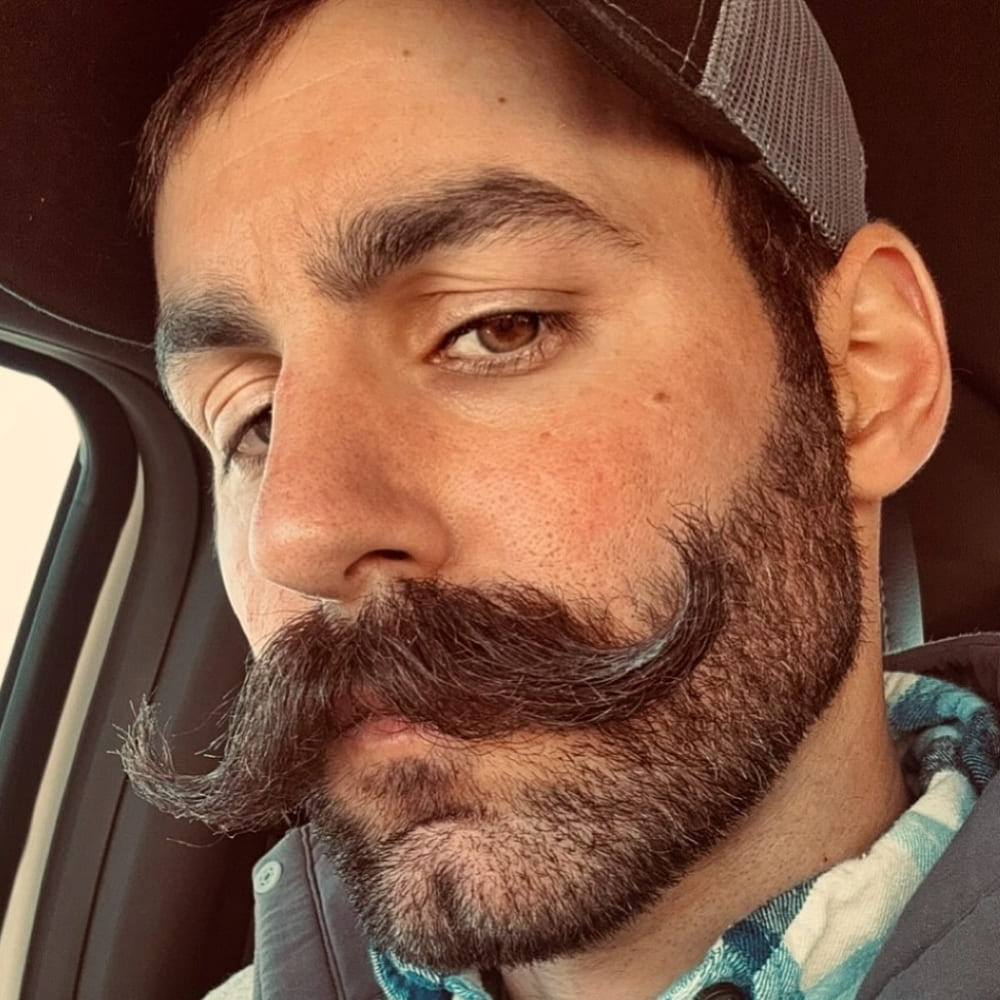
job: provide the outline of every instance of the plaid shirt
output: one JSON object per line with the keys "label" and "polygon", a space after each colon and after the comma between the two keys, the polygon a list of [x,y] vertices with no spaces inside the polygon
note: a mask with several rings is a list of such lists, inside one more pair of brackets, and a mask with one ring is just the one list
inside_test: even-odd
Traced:
{"label": "plaid shirt", "polygon": [[[888,672],[885,676],[889,723],[901,757],[905,777],[916,801],[863,857],[847,860],[828,871],[781,894],[726,931],[698,965],[660,995],[659,1000],[694,1000],[702,989],[721,982],[733,983],[751,1000],[841,1000],[853,997],[910,898],[970,813],[979,792],[997,772],[1000,735],[994,711],[975,694],[933,677]],[[477,973],[440,975],[405,965],[384,954],[372,953],[375,974],[389,1000],[491,1000]]]}

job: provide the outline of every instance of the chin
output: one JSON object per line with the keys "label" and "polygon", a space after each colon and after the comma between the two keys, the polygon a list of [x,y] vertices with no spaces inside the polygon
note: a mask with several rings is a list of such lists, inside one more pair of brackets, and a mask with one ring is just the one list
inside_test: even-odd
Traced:
{"label": "chin", "polygon": [[327,796],[310,811],[312,819],[347,888],[373,946],[408,962],[444,973],[465,969],[510,967],[548,960],[584,949],[612,936],[652,904],[688,864],[690,857],[671,859],[671,850],[648,851],[651,828],[636,829],[634,812],[603,808],[574,785],[525,783],[519,791],[508,781],[502,792],[473,788],[467,774],[455,766],[421,760],[375,768],[349,797]]}

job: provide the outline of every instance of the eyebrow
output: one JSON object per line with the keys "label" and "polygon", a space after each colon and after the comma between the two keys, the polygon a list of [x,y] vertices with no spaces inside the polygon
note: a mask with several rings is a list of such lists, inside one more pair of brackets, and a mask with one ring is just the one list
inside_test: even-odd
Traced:
{"label": "eyebrow", "polygon": [[[559,228],[567,238],[592,238],[618,250],[637,251],[641,240],[631,231],[612,222],[598,210],[556,184],[528,174],[505,170],[489,170],[470,177],[440,181],[425,191],[361,210],[356,214],[307,231],[304,270],[321,293],[337,302],[350,303],[369,295],[394,274],[413,265],[437,249],[464,247],[501,232],[523,232],[543,226]],[[265,348],[273,343],[266,326],[256,315],[248,296],[237,287],[225,284],[188,294],[168,295],[161,304],[156,329],[156,358],[161,381],[184,366],[185,360],[208,350],[237,347]]]}
{"label": "eyebrow", "polygon": [[372,292],[392,275],[418,262],[436,249],[465,247],[498,232],[521,232],[544,225],[561,227],[567,236],[597,238],[620,249],[636,249],[640,243],[636,235],[615,224],[590,205],[558,185],[527,174],[504,170],[489,170],[468,178],[439,182],[430,191],[362,210],[348,219],[340,219],[331,227],[322,228],[311,238],[316,248],[307,256],[306,271],[323,294],[342,302],[352,302]]}
{"label": "eyebrow", "polygon": [[265,323],[257,317],[248,296],[240,289],[228,284],[220,284],[207,289],[190,293],[177,293],[164,298],[160,306],[156,325],[155,348],[157,370],[161,383],[166,387],[168,378],[182,370],[186,361],[203,352],[234,347],[266,348],[273,342]]}

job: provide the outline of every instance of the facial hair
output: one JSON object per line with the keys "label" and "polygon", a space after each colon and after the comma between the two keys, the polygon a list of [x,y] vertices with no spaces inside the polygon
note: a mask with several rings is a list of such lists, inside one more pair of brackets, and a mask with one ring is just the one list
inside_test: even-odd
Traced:
{"label": "facial hair", "polygon": [[[121,751],[136,790],[163,810],[231,832],[268,825],[305,810],[325,839],[372,943],[404,960],[442,971],[536,963],[592,946],[620,930],[725,837],[766,794],[809,729],[830,703],[853,662],[861,619],[859,562],[849,504],[844,447],[831,394],[783,391],[758,467],[734,492],[721,517],[694,506],[679,512],[664,537],[663,563],[674,568],[642,586],[650,596],[636,609],[649,624],[647,637],[626,636],[596,605],[572,604],[532,587],[463,588],[428,580],[406,581],[364,606],[354,620],[335,620],[321,608],[281,630],[253,664],[232,710],[221,763],[209,775],[177,775],[151,706],[142,706]],[[388,761],[337,781],[337,742],[357,724],[381,715],[431,726],[443,740],[427,757]]]}

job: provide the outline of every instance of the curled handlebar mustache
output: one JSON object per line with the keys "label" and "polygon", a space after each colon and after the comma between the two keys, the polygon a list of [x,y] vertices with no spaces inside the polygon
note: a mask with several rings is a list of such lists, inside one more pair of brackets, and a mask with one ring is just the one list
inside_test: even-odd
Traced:
{"label": "curled handlebar mustache", "polygon": [[716,527],[690,517],[681,530],[668,535],[678,563],[675,577],[659,582],[657,604],[644,610],[651,636],[622,640],[608,614],[592,607],[575,608],[535,588],[511,584],[478,590],[429,580],[405,580],[363,606],[354,619],[334,619],[320,607],[280,629],[250,666],[233,704],[218,766],[203,776],[176,773],[168,739],[153,705],[143,701],[119,751],[136,792],[173,816],[200,821],[226,834],[269,826],[295,815],[321,793],[324,758],[333,740],[369,717],[392,716],[434,727],[446,736],[475,742],[531,729],[554,731],[596,727],[628,720],[670,695],[701,661],[724,625],[725,553]]}

